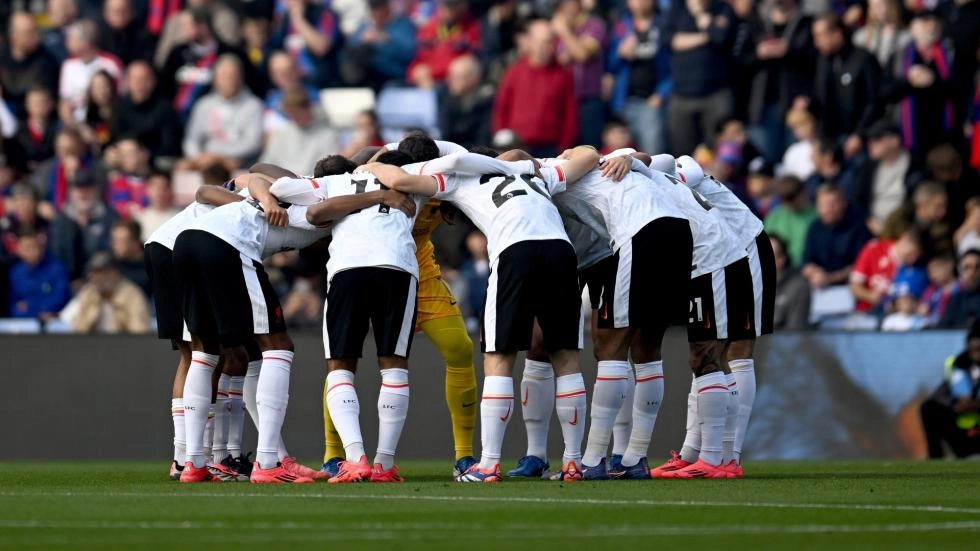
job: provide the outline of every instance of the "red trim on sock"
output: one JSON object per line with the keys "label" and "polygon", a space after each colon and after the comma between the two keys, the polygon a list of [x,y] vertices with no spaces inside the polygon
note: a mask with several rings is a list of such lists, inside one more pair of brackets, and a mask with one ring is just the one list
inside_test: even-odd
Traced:
{"label": "red trim on sock", "polygon": [[335,389],[342,386],[347,386],[354,387],[353,383],[343,382],[334,385],[328,388],[327,392],[328,394]]}
{"label": "red trim on sock", "polygon": [[659,379],[664,379],[664,375],[654,375],[649,377],[641,378],[636,379],[636,383],[646,382],[649,381]]}
{"label": "red trim on sock", "polygon": [[290,359],[283,358],[272,356],[263,356],[263,361],[268,360],[276,360],[290,363],[293,361]]}
{"label": "red trim on sock", "polygon": [[565,398],[577,396],[586,394],[586,392],[583,388],[583,390],[573,391],[568,393],[558,394],[555,395],[556,398]]}
{"label": "red trim on sock", "polygon": [[708,390],[718,389],[719,390],[726,391],[730,390],[728,386],[718,385],[712,385],[699,389],[698,392],[699,394],[704,392]]}
{"label": "red trim on sock", "polygon": [[596,380],[599,381],[611,381],[622,380],[626,380],[629,378],[625,377],[597,377]]}

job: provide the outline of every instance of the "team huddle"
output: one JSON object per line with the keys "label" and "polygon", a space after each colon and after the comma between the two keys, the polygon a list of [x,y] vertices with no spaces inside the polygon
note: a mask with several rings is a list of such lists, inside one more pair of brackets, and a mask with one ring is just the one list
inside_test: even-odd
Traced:
{"label": "team huddle", "polygon": [[[568,150],[555,159],[535,159],[518,149],[504,153],[481,147],[470,150],[416,133],[395,144],[362,150],[351,159],[336,155],[319,160],[311,177],[301,177],[273,165],[258,165],[223,187],[202,186],[194,202],[147,239],[147,268],[153,283],[160,338],[171,340],[181,353],[173,389],[174,453],[170,477],[181,482],[238,481],[276,483],[402,482],[394,457],[410,404],[409,361],[414,333],[424,331],[447,362],[445,393],[452,420],[455,452],[454,479],[459,482],[498,482],[505,430],[515,410],[513,373],[518,351],[527,351],[520,389],[528,452],[506,476],[572,480],[742,477],[741,452],[755,395],[754,344],[757,337],[771,332],[775,295],[775,259],[761,221],[726,187],[706,174],[692,158],[619,150],[603,157],[587,145]],[[280,433],[286,413],[293,344],[262,261],[280,252],[307,247],[330,236],[323,332],[327,374],[323,392],[326,448],[322,470],[310,469],[290,457]],[[481,330],[484,376],[479,411],[482,447],[478,459],[472,450],[478,403],[472,343],[450,289],[442,280],[429,236],[455,209],[467,216],[487,237],[490,271]],[[646,456],[665,389],[661,345],[668,326],[687,325],[693,381],[688,399],[686,436],[679,454],[651,470]],[[374,461],[369,461],[361,431],[355,373],[368,330],[373,330],[382,381],[378,399],[379,435]],[[585,287],[592,302],[592,337],[599,365],[590,408],[580,365],[584,326],[581,303]],[[546,446],[552,412],[556,412],[565,442],[561,465],[550,471]],[[246,410],[258,430],[255,463],[241,450]]]}

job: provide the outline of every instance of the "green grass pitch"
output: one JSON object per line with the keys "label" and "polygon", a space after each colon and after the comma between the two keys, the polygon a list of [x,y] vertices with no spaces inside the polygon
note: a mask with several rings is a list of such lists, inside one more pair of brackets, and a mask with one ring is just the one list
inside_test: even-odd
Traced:
{"label": "green grass pitch", "polygon": [[221,483],[184,486],[166,479],[166,463],[0,463],[0,549],[256,549],[360,549],[559,550],[691,548],[900,549],[976,549],[980,538],[980,462],[747,463],[748,478],[736,480],[572,482],[512,481],[489,485],[451,483],[447,463],[409,462],[402,465],[405,484],[259,486],[246,483]]}

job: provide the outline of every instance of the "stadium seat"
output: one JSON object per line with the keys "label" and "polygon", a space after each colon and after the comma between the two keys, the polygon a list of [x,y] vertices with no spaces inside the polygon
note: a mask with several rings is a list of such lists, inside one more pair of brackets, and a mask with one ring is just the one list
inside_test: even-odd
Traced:
{"label": "stadium seat", "polygon": [[330,126],[337,129],[352,128],[355,124],[357,115],[366,110],[375,109],[375,93],[369,88],[328,88],[320,91],[320,100]]}
{"label": "stadium seat", "polygon": [[437,95],[435,91],[409,87],[391,87],[383,89],[378,97],[377,113],[386,138],[390,135],[402,135],[405,130],[417,128],[425,130],[435,137],[439,136]]}

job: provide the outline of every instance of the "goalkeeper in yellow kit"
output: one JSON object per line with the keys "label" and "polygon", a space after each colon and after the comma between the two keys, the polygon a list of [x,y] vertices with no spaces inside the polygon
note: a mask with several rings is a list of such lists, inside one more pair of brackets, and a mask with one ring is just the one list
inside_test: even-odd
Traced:
{"label": "goalkeeper in yellow kit", "polygon": [[[418,310],[416,330],[424,332],[440,352],[446,363],[445,394],[451,417],[455,452],[454,476],[463,473],[478,461],[473,457],[473,438],[477,413],[477,386],[474,368],[473,345],[455,298],[447,283],[443,280],[440,267],[436,261],[431,235],[442,221],[440,200],[430,200],[419,210],[413,230],[419,269],[419,282],[417,298]],[[448,142],[436,142],[422,133],[412,133],[397,144],[397,149],[409,155],[418,163],[466,149]],[[326,446],[322,471],[333,477],[345,455],[341,441],[331,422],[327,408],[323,408]],[[381,150],[396,148],[396,144],[390,144]]]}

